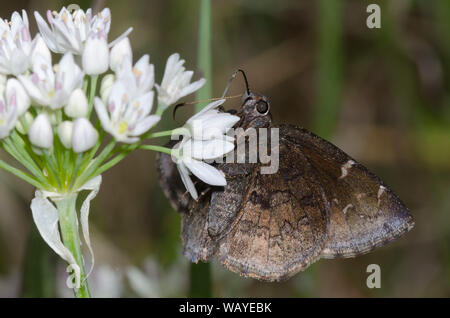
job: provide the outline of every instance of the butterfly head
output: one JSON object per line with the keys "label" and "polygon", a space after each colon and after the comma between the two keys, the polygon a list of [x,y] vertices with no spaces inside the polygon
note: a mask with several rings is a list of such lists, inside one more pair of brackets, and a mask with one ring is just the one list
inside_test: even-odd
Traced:
{"label": "butterfly head", "polygon": [[245,93],[242,98],[242,104],[241,108],[238,112],[237,115],[241,117],[241,122],[240,120],[239,126],[245,128],[252,127],[257,128],[270,126],[272,120],[270,112],[270,104],[267,98],[260,94],[249,92],[251,93]]}

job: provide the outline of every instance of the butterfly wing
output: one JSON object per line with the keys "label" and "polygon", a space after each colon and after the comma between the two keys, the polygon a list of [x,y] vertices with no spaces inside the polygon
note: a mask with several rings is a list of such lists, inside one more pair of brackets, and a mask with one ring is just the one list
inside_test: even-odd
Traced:
{"label": "butterfly wing", "polygon": [[400,200],[390,189],[386,187],[380,179],[337,147],[307,130],[292,126],[284,125],[280,127],[280,137],[296,148],[300,149],[317,172],[317,178],[322,185],[330,204],[330,216],[329,239],[322,253],[323,258],[351,257],[368,252],[397,238],[413,227],[414,221],[408,210]]}
{"label": "butterfly wing", "polygon": [[[241,175],[227,174],[227,187],[210,187],[208,191],[204,191],[196,203],[187,214],[182,214],[182,232],[183,252],[192,262],[205,261],[209,261],[212,256],[216,254],[218,246],[218,242],[229,232],[230,228],[234,221],[242,203],[243,197],[243,193],[247,186],[248,181],[245,174]],[[233,164],[230,164],[225,171],[233,170]]]}
{"label": "butterfly wing", "polygon": [[251,174],[246,177],[247,182],[239,208],[229,229],[219,242],[218,257],[221,263],[230,270],[241,275],[267,281],[277,281],[285,279],[304,269],[320,257],[321,252],[327,241],[328,213],[329,209],[324,191],[314,176],[313,169],[299,149],[291,149],[287,143],[280,143],[280,162],[279,171],[274,174],[260,174],[260,165],[255,164]]}

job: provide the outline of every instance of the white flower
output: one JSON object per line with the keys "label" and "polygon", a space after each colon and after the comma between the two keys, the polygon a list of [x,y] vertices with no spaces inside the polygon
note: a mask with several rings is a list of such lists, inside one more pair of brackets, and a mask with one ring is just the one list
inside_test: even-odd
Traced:
{"label": "white flower", "polygon": [[103,77],[100,88],[100,96],[103,102],[106,103],[107,103],[111,89],[115,81],[115,76],[112,74],[108,74]]}
{"label": "white flower", "polygon": [[16,79],[12,78],[7,80],[6,85],[2,84],[1,83],[2,87],[0,93],[0,139],[7,137],[18,122],[18,118],[26,112],[30,105],[30,100],[24,89],[20,83]]}
{"label": "white flower", "polygon": [[86,74],[93,75],[98,75],[103,73],[107,71],[109,66],[109,52],[106,35],[102,30],[97,32],[92,32],[87,39],[85,47],[82,54],[82,63],[83,69]]}
{"label": "white flower", "polygon": [[158,92],[158,102],[166,107],[176,103],[179,99],[192,93],[198,90],[205,84],[206,80],[202,78],[196,82],[190,83],[191,79],[193,75],[193,71],[185,71],[183,65],[185,61],[180,59],[179,53],[175,53],[170,56],[167,61],[165,71],[161,85],[155,85]]}
{"label": "white flower", "polygon": [[7,81],[6,90],[6,99],[5,96],[5,92],[1,92],[0,97],[0,140],[8,136],[17,123],[19,106],[18,105],[19,99],[17,95],[17,92],[13,86],[9,84],[12,79]]}
{"label": "white flower", "polygon": [[189,138],[183,141],[181,145],[178,149],[181,151],[181,155],[183,156],[183,160],[187,161],[191,159],[202,160],[210,160],[222,157],[234,149],[234,140],[226,137],[227,136],[222,136],[222,138],[217,138],[209,140],[197,140]]}
{"label": "white flower", "polygon": [[[234,144],[224,140],[223,141],[215,140],[206,143],[201,141],[201,144],[192,143],[192,139],[185,139],[173,148],[176,150],[181,150],[181,157],[176,160],[176,165],[181,177],[182,181],[186,188],[194,199],[197,200],[198,196],[194,183],[190,177],[190,173],[194,174],[197,178],[206,183],[215,186],[224,186],[227,184],[224,176],[222,172],[214,167],[202,161],[204,154],[209,154],[210,159],[221,157],[234,149]],[[197,156],[200,159],[197,159],[191,155]]]}
{"label": "white flower", "polygon": [[16,105],[17,109],[17,116],[20,117],[25,114],[30,106],[31,102],[29,97],[21,83],[15,78],[12,78],[7,81],[6,88],[6,100]]}
{"label": "white flower", "polygon": [[62,58],[59,64],[52,67],[51,60],[45,58],[38,54],[33,62],[33,73],[30,75],[21,75],[19,78],[30,96],[37,104],[44,106],[48,106],[53,110],[58,109],[66,105],[72,92],[77,88],[81,88],[83,77],[83,73],[74,61],[72,54],[66,53]]}
{"label": "white flower", "polygon": [[226,100],[222,99],[211,103],[205,107],[199,112],[192,116],[183,127],[188,129],[193,139],[206,140],[216,138],[216,137],[221,138],[222,135],[227,133],[230,128],[240,120],[240,117],[223,112],[219,112],[216,108],[222,104]]}
{"label": "white flower", "polygon": [[72,146],[73,126],[73,122],[69,121],[63,121],[58,125],[57,132],[60,140],[64,147],[71,150]]}
{"label": "white flower", "polygon": [[[65,53],[70,52],[76,55],[82,55],[86,41],[91,33],[100,31],[107,36],[110,30],[111,18],[110,10],[106,8],[93,17],[91,8],[85,12],[80,9],[71,14],[64,6],[59,13],[48,10],[47,13],[48,25],[38,12],[35,12],[35,16],[40,32],[48,46],[54,53]],[[116,42],[125,37],[133,30],[130,28],[116,40],[108,45],[113,46]]]}
{"label": "white flower", "polygon": [[72,143],[73,149],[75,153],[79,153],[84,152],[94,147],[97,142],[98,138],[98,132],[93,126],[90,121],[85,118],[79,118],[75,120],[73,127]]}
{"label": "white flower", "polygon": [[195,200],[198,198],[198,194],[192,181],[189,175],[191,173],[204,182],[216,186],[226,186],[226,180],[222,172],[211,165],[201,161],[221,158],[234,149],[234,138],[225,135],[228,131],[240,118],[227,113],[219,112],[216,108],[224,102],[223,99],[209,104],[202,110],[190,118],[183,127],[186,131],[183,140],[174,147],[179,157],[175,158],[178,170],[185,186]]}
{"label": "white flower", "polygon": [[22,10],[22,17],[18,12],[14,12],[11,17],[11,22],[1,19],[0,20],[0,73],[7,74],[11,74],[17,76],[23,73],[30,68],[33,52],[39,38],[39,35],[32,40],[30,35],[28,18],[25,10]]}
{"label": "white flower", "polygon": [[102,125],[107,132],[114,136],[116,140],[126,143],[133,143],[139,140],[139,136],[146,132],[160,120],[160,116],[156,115],[149,115],[152,109],[154,94],[153,90],[145,94],[136,98],[131,98],[124,84],[119,79],[113,86],[108,100],[107,107],[100,98],[96,97],[95,102],[95,108]]}
{"label": "white flower", "polygon": [[128,37],[121,39],[120,41],[115,44],[111,50],[110,59],[110,68],[115,72],[117,72],[122,66],[125,60],[132,62],[132,51],[129,39]]}
{"label": "white flower", "polygon": [[149,63],[149,55],[144,55],[137,61],[133,68],[129,60],[125,60],[121,69],[116,74],[118,79],[122,80],[122,81],[126,86],[126,88],[130,95],[135,97],[140,96],[148,92],[153,88],[154,84],[154,66]]}
{"label": "white flower", "polygon": [[42,37],[43,36],[38,35],[36,41],[33,52],[32,51],[31,62],[30,68],[31,67],[33,66],[33,62],[38,55],[42,56],[44,59],[49,60],[51,61],[52,57],[51,58],[51,53],[45,42]]}
{"label": "white flower", "polygon": [[76,88],[72,93],[69,98],[68,104],[65,106],[64,110],[67,116],[74,118],[85,117],[88,115],[89,109],[88,101],[86,96],[84,92],[81,88]]}
{"label": "white flower", "polygon": [[39,114],[36,118],[30,128],[29,133],[29,140],[33,145],[38,147],[47,149],[52,147],[53,143],[53,132],[51,124],[49,119],[46,114]]}
{"label": "white flower", "polygon": [[122,79],[122,81],[127,87],[129,94],[136,97],[146,93],[152,89],[154,85],[154,66],[149,63],[150,59],[149,55],[144,55],[138,60],[134,66],[132,65],[133,59],[131,47],[128,38],[125,38],[115,45],[112,50],[110,60],[111,69],[114,70],[118,79]]}

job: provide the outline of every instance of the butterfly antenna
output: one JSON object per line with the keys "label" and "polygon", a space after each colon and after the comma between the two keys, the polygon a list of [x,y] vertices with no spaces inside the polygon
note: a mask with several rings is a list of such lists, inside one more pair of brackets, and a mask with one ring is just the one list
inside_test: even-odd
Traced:
{"label": "butterfly antenna", "polygon": [[189,105],[193,105],[199,103],[216,101],[222,99],[230,99],[234,98],[241,97],[241,94],[237,95],[219,98],[213,98],[204,100],[200,100],[191,102],[186,102],[180,103],[176,105],[175,106],[172,113],[172,117],[175,122],[175,117],[177,110],[181,107],[183,107]]}
{"label": "butterfly antenna", "polygon": [[250,91],[247,77],[245,73],[242,69],[237,69],[232,75],[228,81],[226,87],[222,96],[222,98],[224,98],[228,91],[230,87],[233,80],[234,80],[238,73],[241,73],[243,76],[245,83],[246,87],[246,91],[248,95],[250,95]]}

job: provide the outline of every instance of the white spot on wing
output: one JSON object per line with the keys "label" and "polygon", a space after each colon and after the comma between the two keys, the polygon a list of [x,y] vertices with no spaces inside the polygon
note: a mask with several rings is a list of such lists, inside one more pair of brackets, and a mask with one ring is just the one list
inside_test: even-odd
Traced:
{"label": "white spot on wing", "polygon": [[353,208],[353,205],[352,204],[348,204],[343,210],[344,215],[346,215],[348,209]]}
{"label": "white spot on wing", "polygon": [[380,201],[381,197],[386,190],[386,187],[385,187],[381,185],[379,188],[377,196],[378,201],[377,205],[378,204],[379,207],[380,205]]}
{"label": "white spot on wing", "polygon": [[348,175],[348,170],[356,163],[352,160],[350,160],[341,166],[341,177],[340,175],[339,179],[342,179]]}

